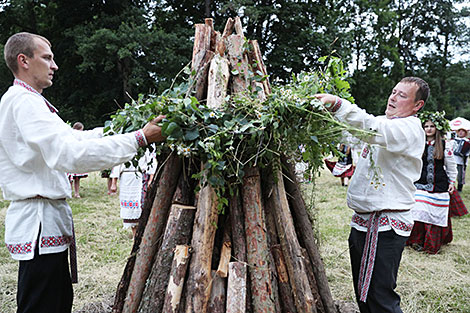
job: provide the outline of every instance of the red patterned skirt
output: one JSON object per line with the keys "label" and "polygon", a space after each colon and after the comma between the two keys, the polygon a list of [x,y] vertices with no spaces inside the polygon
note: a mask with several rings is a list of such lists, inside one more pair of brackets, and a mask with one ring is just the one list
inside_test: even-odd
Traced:
{"label": "red patterned skirt", "polygon": [[450,216],[448,218],[448,227],[443,227],[434,225],[417,221],[415,221],[411,234],[406,243],[406,245],[411,245],[416,244],[422,247],[424,251],[430,254],[434,254],[438,253],[442,245],[450,243],[453,239],[453,235]]}
{"label": "red patterned skirt", "polygon": [[[348,169],[341,173],[341,175],[333,175],[336,177],[346,177],[350,178],[353,175],[354,171],[354,166],[351,165]],[[325,158],[325,163],[328,169],[333,173],[333,169],[335,168],[337,162],[333,162],[326,159]]]}
{"label": "red patterned skirt", "polygon": [[469,213],[461,197],[460,196],[458,191],[456,191],[450,195],[449,214],[450,217],[463,216]]}

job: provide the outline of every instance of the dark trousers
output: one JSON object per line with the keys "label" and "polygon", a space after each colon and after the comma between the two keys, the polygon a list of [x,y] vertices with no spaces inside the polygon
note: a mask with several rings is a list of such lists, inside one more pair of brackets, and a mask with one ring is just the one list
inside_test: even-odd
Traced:
{"label": "dark trousers", "polygon": [[361,313],[402,313],[400,306],[400,297],[395,291],[398,270],[402,254],[407,237],[399,236],[392,230],[384,232],[379,232],[377,246],[377,252],[370,285],[367,297],[366,302],[359,301],[358,285],[362,254],[365,242],[366,232],[360,232],[352,227],[349,238],[349,246],[352,270],[355,293],[357,302]]}
{"label": "dark trousers", "polygon": [[69,269],[68,258],[68,250],[58,253],[39,255],[38,251],[38,247],[35,248],[35,257],[31,260],[19,262],[19,269],[17,299],[17,313],[70,313],[72,309],[73,296],[73,292]]}

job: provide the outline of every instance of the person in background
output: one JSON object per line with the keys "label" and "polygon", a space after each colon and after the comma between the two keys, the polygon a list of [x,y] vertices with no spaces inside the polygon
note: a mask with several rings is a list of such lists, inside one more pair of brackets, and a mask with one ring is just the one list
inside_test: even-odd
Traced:
{"label": "person in background", "polygon": [[[4,58],[14,77],[13,84],[0,99],[0,167],[2,171],[0,183],[4,199],[10,201],[5,218],[5,244],[12,258],[19,261],[17,295],[17,313],[70,313],[72,309],[73,295],[72,283],[77,281],[75,242],[72,211],[66,200],[71,197],[72,190],[66,173],[96,171],[111,167],[133,159],[139,148],[151,143],[165,140],[157,123],[162,120],[164,116],[156,118],[139,130],[132,133],[103,137],[103,128],[86,131],[75,131],[59,117],[58,111],[42,94],[44,90],[52,85],[54,74],[58,69],[50,43],[44,36],[23,32],[12,35],[7,41],[4,47]],[[70,251],[70,269],[67,255]]]}
{"label": "person in background", "polygon": [[463,185],[465,184],[466,166],[467,160],[470,153],[470,140],[467,138],[468,134],[468,130],[462,128],[457,130],[457,136],[454,140],[454,155],[457,166],[458,173],[457,180],[458,186],[457,184],[457,189],[460,193],[463,189]]}
{"label": "person in background", "polygon": [[122,164],[113,168],[110,177],[114,180],[111,189],[114,193],[117,189],[117,177],[120,181],[119,195],[120,201],[120,216],[123,220],[123,224],[124,228],[131,228],[135,238],[136,231],[143,207],[145,196],[149,185],[153,179],[157,165],[155,156],[147,150],[145,154],[138,160],[138,166],[136,167],[131,164]]}
{"label": "person in background", "polygon": [[[69,179],[73,187],[74,195],[75,198],[80,198],[80,179],[88,177],[88,173],[79,173],[81,174],[75,173],[69,173]],[[79,131],[83,131],[84,130],[84,126],[81,122],[77,122],[71,127],[75,130]]]}
{"label": "person in background", "polygon": [[[315,95],[338,120],[377,134],[361,138],[365,142],[347,192],[347,202],[349,207],[354,210],[349,239],[349,247],[352,273],[357,302],[361,313],[401,313],[400,296],[395,292],[398,270],[406,240],[412,231],[413,221],[411,210],[414,205],[416,188],[413,183],[419,179],[422,165],[421,157],[425,144],[425,135],[419,119],[415,116],[429,96],[429,85],[423,80],[416,77],[404,77],[393,89],[388,99],[385,116],[373,116],[346,100],[330,94],[319,94]],[[381,169],[383,175],[378,174],[377,169]]]}
{"label": "person in background", "polygon": [[349,179],[351,178],[354,172],[353,160],[352,155],[352,150],[350,146],[343,143],[341,143],[338,150],[342,155],[338,157],[338,161],[336,162],[330,161],[327,159],[324,160],[325,164],[335,177],[340,177],[342,186],[348,186]]}
{"label": "person in background", "polygon": [[418,251],[424,251],[430,254],[434,254],[438,253],[442,245],[452,242],[453,237],[449,211],[450,198],[455,190],[455,182],[457,175],[457,167],[455,162],[451,145],[445,141],[443,134],[450,130],[449,122],[444,118],[445,112],[422,112],[419,116],[423,126],[426,136],[426,145],[422,157],[423,162],[420,179],[415,182],[417,189],[415,196],[416,198],[416,203],[412,210],[414,225],[411,234],[406,243],[414,249]]}

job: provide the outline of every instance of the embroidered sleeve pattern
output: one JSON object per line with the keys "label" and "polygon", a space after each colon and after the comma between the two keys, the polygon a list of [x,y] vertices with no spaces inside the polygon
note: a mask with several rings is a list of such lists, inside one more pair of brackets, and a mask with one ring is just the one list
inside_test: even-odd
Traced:
{"label": "embroidered sleeve pattern", "polygon": [[140,148],[141,147],[147,146],[147,141],[144,135],[142,130],[140,130],[135,132],[135,137]]}

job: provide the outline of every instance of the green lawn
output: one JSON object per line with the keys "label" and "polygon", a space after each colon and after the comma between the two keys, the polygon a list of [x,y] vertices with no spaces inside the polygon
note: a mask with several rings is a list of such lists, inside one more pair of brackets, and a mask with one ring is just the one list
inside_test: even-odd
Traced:
{"label": "green lawn", "polygon": [[[131,231],[122,229],[122,224],[119,215],[119,202],[117,196],[108,196],[106,190],[106,180],[99,177],[98,173],[91,173],[89,177],[82,180],[81,198],[68,200],[73,210],[78,244],[79,284],[74,286],[74,310],[78,310],[86,304],[108,299],[114,292],[121,275],[132,244]],[[402,295],[402,310],[407,313],[421,313],[470,312],[470,305],[466,296],[470,294],[470,242],[468,234],[470,230],[470,217],[453,219],[454,241],[436,255],[429,255],[406,248],[400,268],[397,291]],[[353,289],[350,271],[347,243],[351,210],[345,206],[346,188],[340,185],[340,180],[334,177],[327,171],[322,171],[321,176],[315,179],[315,183],[303,184],[306,202],[314,204],[315,228],[334,299],[354,302]],[[8,202],[0,200],[0,241],[3,245],[0,249],[0,313],[15,313],[15,302],[17,271],[17,262],[11,259],[4,245],[4,220]],[[470,185],[466,185],[462,194],[465,202],[470,205]]]}

